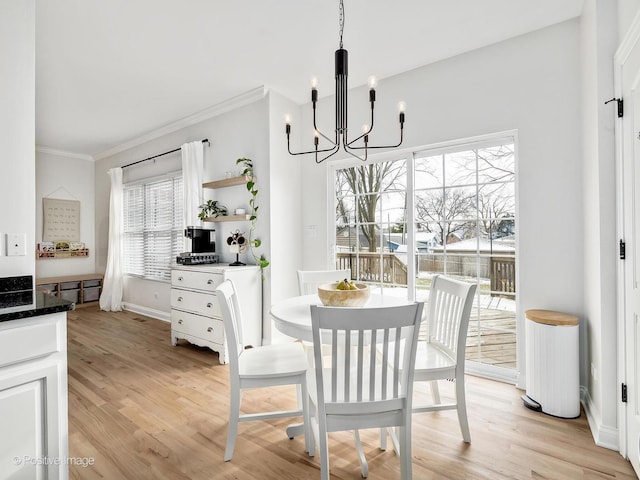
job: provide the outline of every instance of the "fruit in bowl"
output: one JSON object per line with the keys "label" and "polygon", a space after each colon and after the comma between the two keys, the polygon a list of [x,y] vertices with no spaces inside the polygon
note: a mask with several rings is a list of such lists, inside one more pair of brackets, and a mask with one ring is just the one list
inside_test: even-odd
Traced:
{"label": "fruit in bowl", "polygon": [[335,282],[324,284],[318,286],[318,295],[323,305],[327,306],[348,307],[362,306],[366,304],[369,299],[370,290],[367,284],[359,283],[355,283],[345,279],[339,282]]}

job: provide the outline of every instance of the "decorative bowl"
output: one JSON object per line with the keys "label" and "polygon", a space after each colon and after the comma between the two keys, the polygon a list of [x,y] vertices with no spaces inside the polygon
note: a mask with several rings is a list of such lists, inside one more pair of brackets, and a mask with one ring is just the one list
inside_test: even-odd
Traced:
{"label": "decorative bowl", "polygon": [[370,290],[367,284],[353,282],[359,290],[339,290],[335,287],[341,282],[331,282],[333,283],[322,284],[318,286],[318,295],[323,305],[327,306],[344,307],[353,307],[365,305],[369,301]]}

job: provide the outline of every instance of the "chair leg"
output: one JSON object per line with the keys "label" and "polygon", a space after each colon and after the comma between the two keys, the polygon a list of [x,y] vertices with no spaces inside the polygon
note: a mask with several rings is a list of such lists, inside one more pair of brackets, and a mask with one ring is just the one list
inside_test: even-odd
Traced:
{"label": "chair leg", "polygon": [[458,418],[464,442],[469,443],[471,442],[470,433],[467,415],[466,404],[464,374],[459,374],[456,379],[456,401]]}
{"label": "chair leg", "polygon": [[305,450],[309,455],[314,456],[311,449],[313,444],[311,438],[312,436],[311,431],[309,411],[309,398],[306,381],[306,377],[303,377],[301,384],[298,385],[298,389],[301,399],[301,405],[303,413],[304,430],[305,444]]}
{"label": "chair leg", "polygon": [[321,480],[330,480],[329,463],[328,437],[326,429],[326,426],[319,426],[319,433],[318,437],[321,469]]}
{"label": "chair leg", "polygon": [[365,457],[360,439],[359,432],[358,430],[354,430],[354,434],[357,452],[360,460],[362,476],[364,478],[368,478],[368,464]]}
{"label": "chair leg", "polygon": [[401,480],[412,480],[412,462],[411,439],[411,418],[409,418],[405,426],[397,428],[399,434],[400,452],[399,456],[401,471]]}
{"label": "chair leg", "polygon": [[440,404],[441,402],[439,391],[438,380],[433,380],[429,382],[431,390],[433,402],[435,404]]}
{"label": "chair leg", "polygon": [[240,410],[240,403],[241,397],[239,388],[235,388],[232,385],[231,390],[229,421],[228,424],[227,440],[225,452],[224,461],[230,461],[233,455],[238,429]]}
{"label": "chair leg", "polygon": [[380,450],[385,451],[386,451],[387,447],[387,429],[388,428],[384,427],[380,429]]}
{"label": "chair leg", "polygon": [[388,427],[388,432],[391,439],[392,445],[393,448],[396,454],[396,455],[400,456],[401,452],[400,451],[400,445],[397,433],[398,427],[390,427],[389,429]]}

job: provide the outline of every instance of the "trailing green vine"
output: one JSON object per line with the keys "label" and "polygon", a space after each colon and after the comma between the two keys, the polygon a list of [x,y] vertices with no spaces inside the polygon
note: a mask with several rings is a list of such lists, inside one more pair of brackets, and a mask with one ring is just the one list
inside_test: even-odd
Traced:
{"label": "trailing green vine", "polygon": [[251,210],[250,214],[249,245],[253,256],[258,266],[262,269],[268,267],[270,263],[263,254],[259,255],[253,250],[261,247],[261,240],[253,237],[254,230],[256,226],[257,214],[259,207],[255,201],[259,191],[256,187],[255,180],[253,173],[253,164],[251,159],[247,158],[238,158],[236,162],[237,165],[242,165],[244,170],[239,174],[246,178],[246,187],[250,195],[249,205]]}

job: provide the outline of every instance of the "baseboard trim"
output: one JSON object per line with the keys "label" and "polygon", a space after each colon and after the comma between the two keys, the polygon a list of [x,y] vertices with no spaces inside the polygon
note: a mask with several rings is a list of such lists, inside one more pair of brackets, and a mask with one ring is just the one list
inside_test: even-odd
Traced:
{"label": "baseboard trim", "polygon": [[131,312],[149,317],[167,322],[171,321],[170,317],[170,313],[158,310],[143,306],[130,303],[123,303],[123,309]]}
{"label": "baseboard trim", "polygon": [[584,386],[580,386],[580,392],[581,402],[584,408],[588,423],[596,445],[616,451],[620,451],[619,436],[618,429],[602,425],[600,421],[601,417],[600,413],[590,397],[588,390]]}

